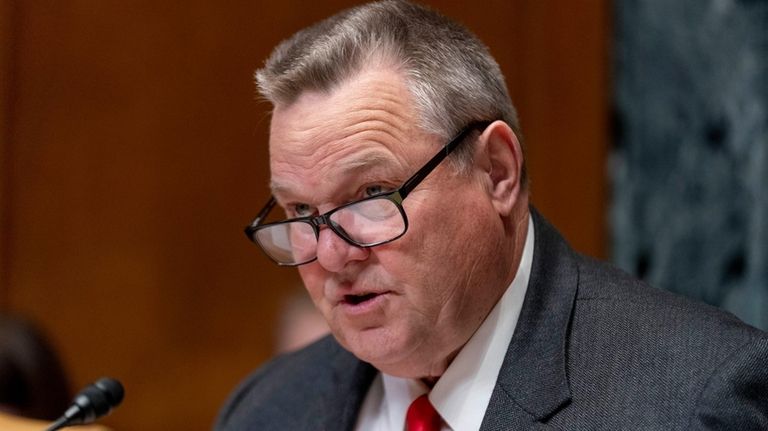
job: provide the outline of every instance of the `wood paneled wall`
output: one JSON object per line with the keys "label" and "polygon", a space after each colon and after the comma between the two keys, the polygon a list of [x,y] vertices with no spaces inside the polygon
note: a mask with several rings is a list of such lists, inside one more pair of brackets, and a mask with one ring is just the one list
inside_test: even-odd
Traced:
{"label": "wood paneled wall", "polygon": [[7,255],[9,243],[3,239],[9,234],[10,225],[7,221],[7,215],[10,211],[9,191],[10,169],[10,131],[11,123],[10,114],[12,103],[11,95],[12,71],[12,55],[14,46],[12,36],[12,10],[11,0],[0,0],[0,304],[6,303],[6,286],[7,274],[9,270]]}
{"label": "wood paneled wall", "polygon": [[[104,422],[118,430],[207,430],[226,395],[245,374],[271,356],[275,318],[282,299],[300,283],[293,270],[274,268],[240,232],[268,196],[267,133],[269,107],[255,100],[251,74],[278,41],[297,30],[354,2],[348,1],[217,2],[190,0],[184,2],[67,0],[47,2],[0,0],[2,81],[0,174],[0,298],[2,309],[32,316],[50,333],[77,387],[106,374],[122,379],[128,389],[124,406]],[[600,256],[604,254],[608,1],[544,2],[537,0],[498,0],[475,4],[436,0],[428,3],[471,27],[490,47],[502,66],[520,113],[528,149],[534,202],[581,251]]]}

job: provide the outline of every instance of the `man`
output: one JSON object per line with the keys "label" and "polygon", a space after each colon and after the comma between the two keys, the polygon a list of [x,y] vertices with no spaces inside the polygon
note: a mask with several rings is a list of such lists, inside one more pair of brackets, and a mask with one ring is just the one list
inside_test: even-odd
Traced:
{"label": "man", "polygon": [[[529,193],[517,120],[499,68],[482,43],[462,27],[427,9],[401,1],[386,1],[350,9],[302,31],[280,44],[256,76],[260,92],[274,104],[270,136],[271,187],[273,196],[246,232],[277,264],[297,266],[312,299],[334,334],[298,352],[276,358],[243,383],[221,412],[218,430],[376,430],[431,429],[471,430],[574,429],[768,429],[768,336],[723,312],[648,287],[617,270],[575,253],[527,201]],[[284,209],[287,221],[267,222],[275,204]]]}

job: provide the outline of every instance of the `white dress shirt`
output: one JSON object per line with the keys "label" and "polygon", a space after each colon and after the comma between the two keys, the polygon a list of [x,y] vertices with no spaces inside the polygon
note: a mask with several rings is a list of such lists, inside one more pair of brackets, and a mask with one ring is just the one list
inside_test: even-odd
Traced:
{"label": "white dress shirt", "polygon": [[379,373],[374,380],[365,398],[357,422],[356,431],[400,431],[404,429],[406,412],[411,402],[424,393],[429,392],[429,399],[444,421],[443,430],[458,431],[472,431],[479,430],[519,317],[528,284],[531,268],[534,244],[533,221],[529,214],[527,234],[521,260],[516,274],[511,284],[485,320],[461,350],[431,390],[419,380],[401,378]]}

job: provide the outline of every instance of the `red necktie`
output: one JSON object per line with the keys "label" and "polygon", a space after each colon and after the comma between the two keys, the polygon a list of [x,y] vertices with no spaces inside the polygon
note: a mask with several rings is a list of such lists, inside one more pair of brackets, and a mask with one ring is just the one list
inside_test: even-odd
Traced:
{"label": "red necktie", "polygon": [[440,431],[442,420],[437,412],[430,402],[426,393],[412,402],[408,409],[406,416],[406,431]]}

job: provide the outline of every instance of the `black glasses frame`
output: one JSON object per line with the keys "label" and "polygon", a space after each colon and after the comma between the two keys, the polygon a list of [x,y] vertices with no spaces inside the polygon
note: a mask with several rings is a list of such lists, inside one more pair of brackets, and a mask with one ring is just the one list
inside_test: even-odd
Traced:
{"label": "black glasses frame", "polygon": [[[319,239],[320,225],[326,225],[336,234],[346,242],[356,247],[368,248],[388,243],[396,240],[403,236],[408,230],[408,220],[402,202],[436,167],[464,141],[470,133],[477,130],[482,132],[492,122],[486,121],[472,123],[463,129],[452,139],[433,157],[397,189],[393,191],[384,192],[342,205],[317,216],[308,216],[295,218],[272,223],[261,224],[277,203],[273,195],[250,224],[245,227],[244,231],[249,240],[257,244],[268,257],[280,266],[297,266],[312,262],[317,259],[316,255],[312,259],[296,263],[286,263],[277,261],[268,253],[255,234],[259,230],[277,225],[300,222],[309,224],[313,229],[316,239]],[[404,221],[404,231],[392,239],[370,243],[361,243],[349,237],[342,227],[333,222],[330,218],[335,212],[356,204],[375,199],[385,199],[394,203],[398,209]]]}

